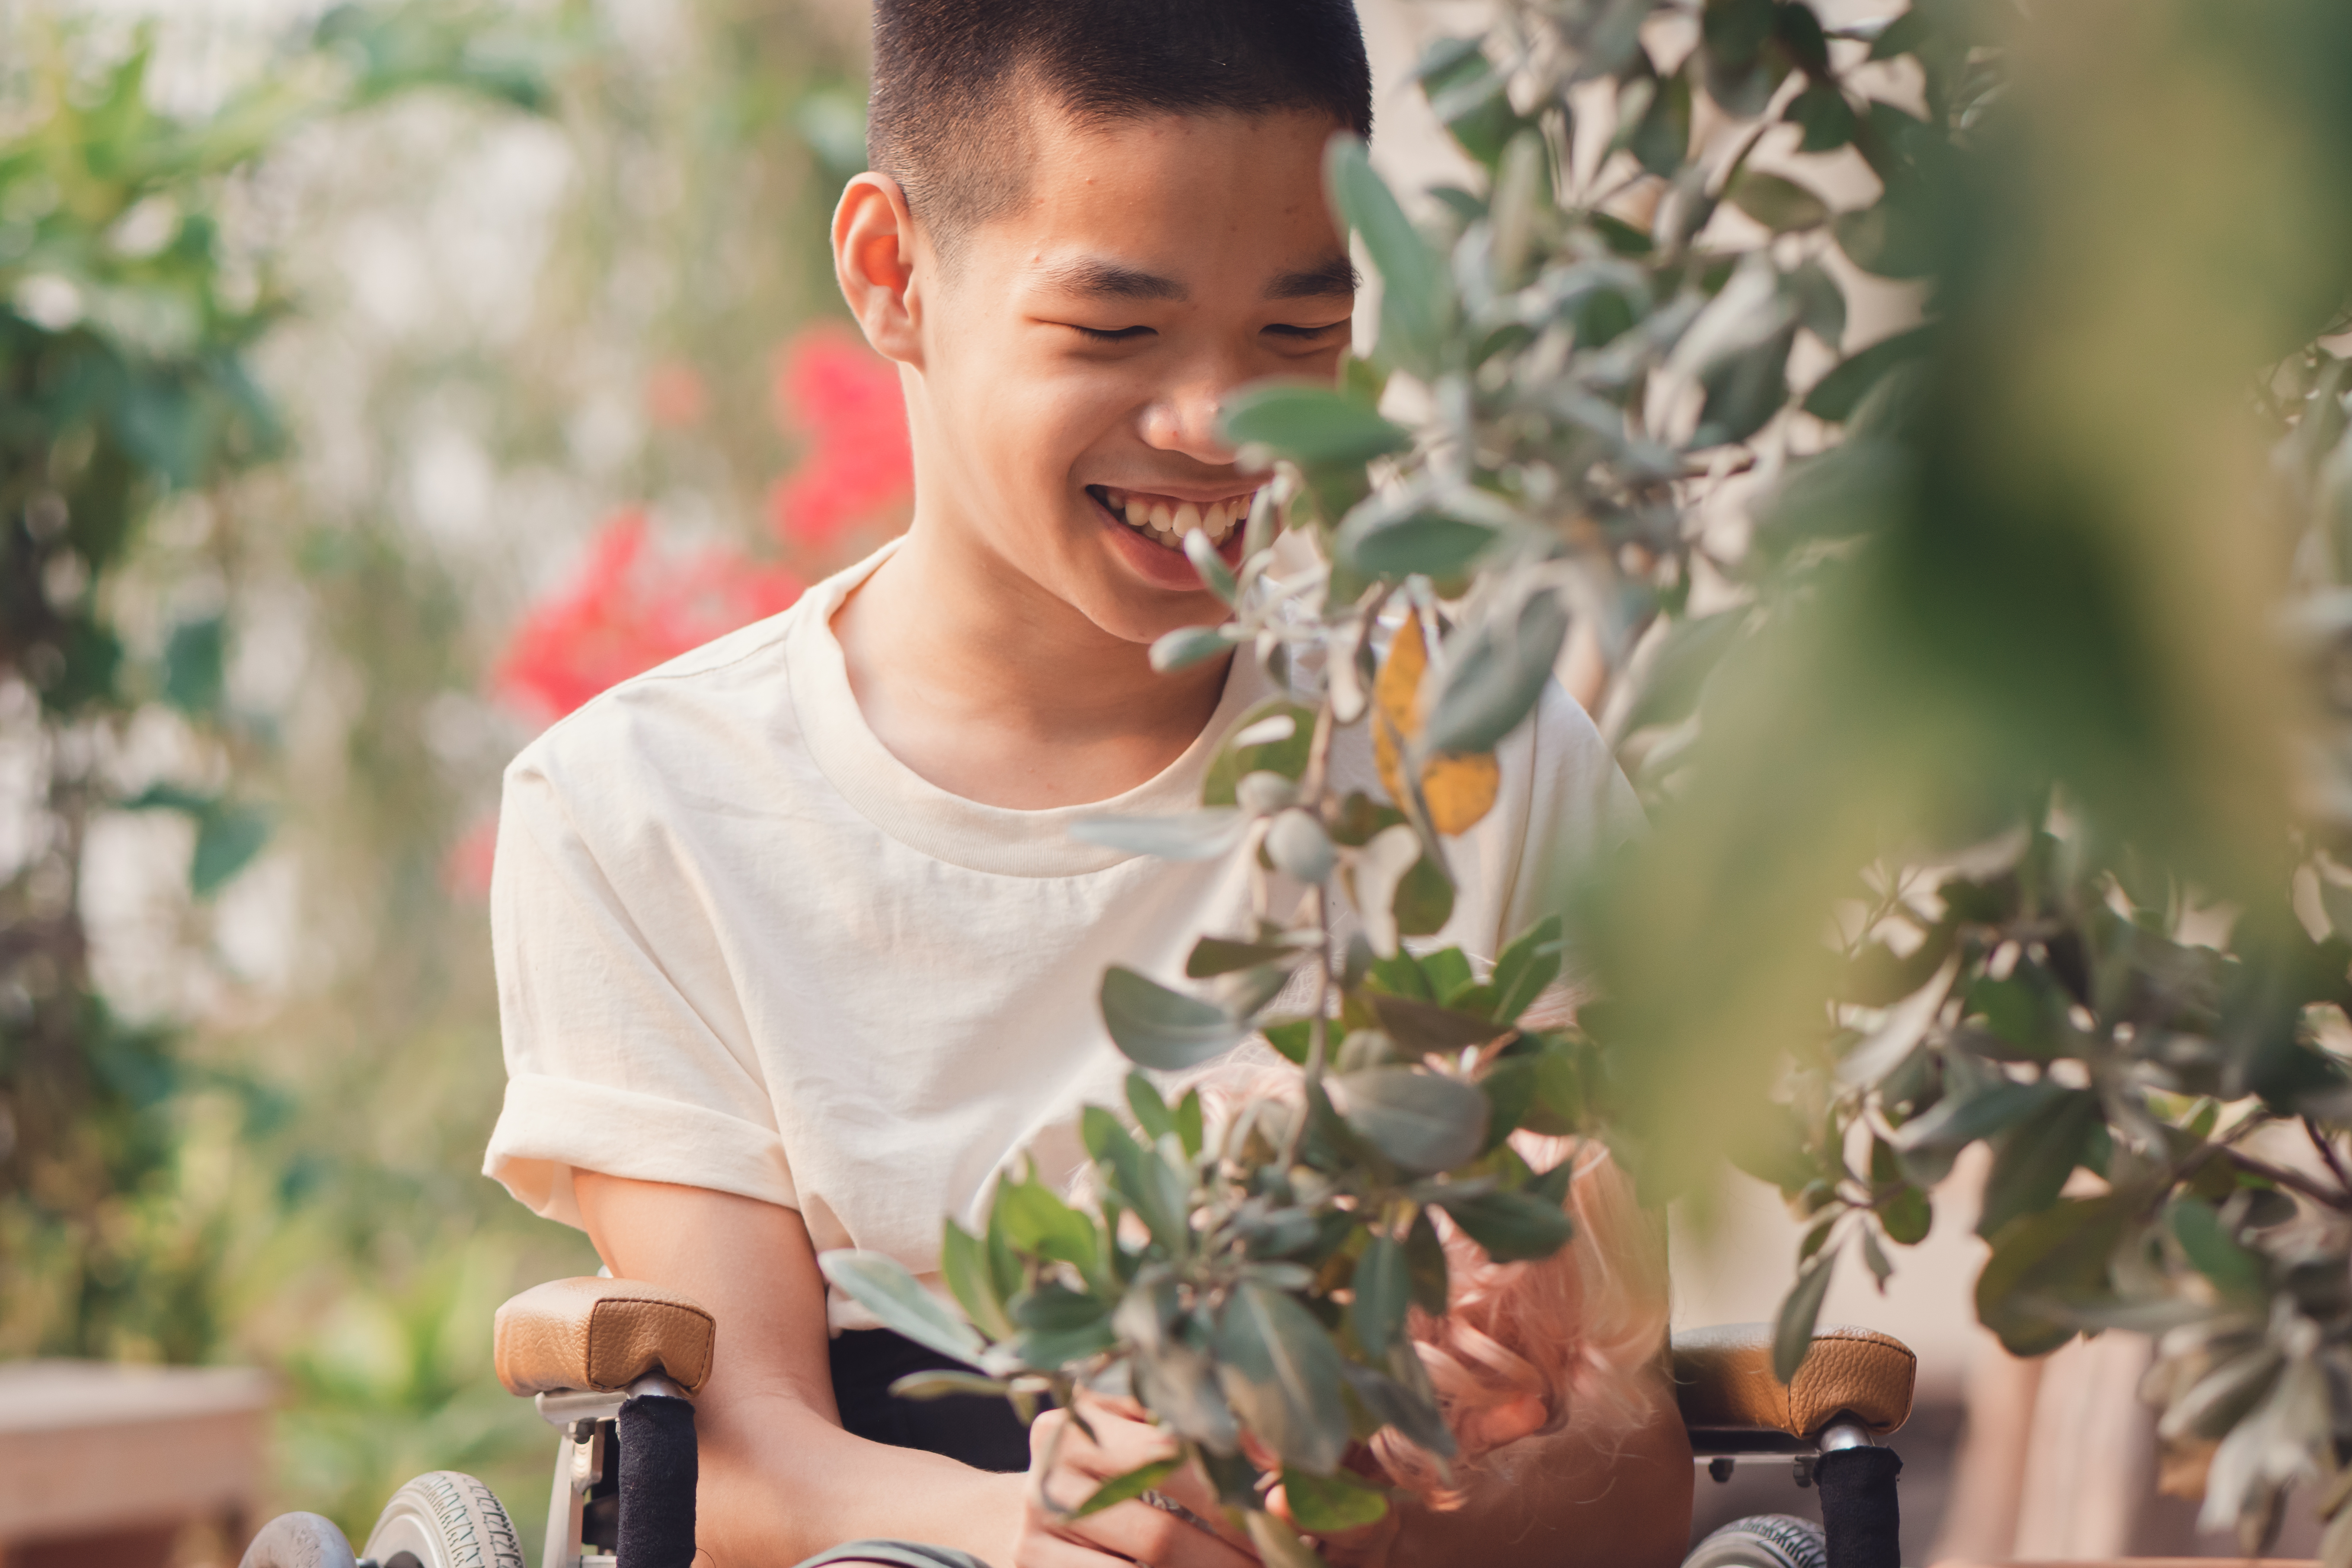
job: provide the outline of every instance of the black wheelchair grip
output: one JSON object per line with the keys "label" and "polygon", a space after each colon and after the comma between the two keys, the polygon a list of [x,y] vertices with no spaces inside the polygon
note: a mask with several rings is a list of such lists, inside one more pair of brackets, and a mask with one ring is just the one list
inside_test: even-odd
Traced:
{"label": "black wheelchair grip", "polygon": [[1859,1447],[1823,1453],[1814,1466],[1827,1547],[1828,1568],[1900,1568],[1899,1516],[1896,1479],[1902,1467],[1898,1456],[1886,1448]]}
{"label": "black wheelchair grip", "polygon": [[658,1394],[627,1398],[619,1412],[619,1517],[615,1553],[618,1568],[689,1568],[695,1554],[696,1494],[698,1469],[692,1404],[688,1401]]}

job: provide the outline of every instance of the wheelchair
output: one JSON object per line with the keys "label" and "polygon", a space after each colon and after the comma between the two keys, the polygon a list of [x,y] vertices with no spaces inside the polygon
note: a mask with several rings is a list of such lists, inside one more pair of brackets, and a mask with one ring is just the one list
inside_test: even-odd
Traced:
{"label": "wheelchair", "polygon": [[[537,1568],[689,1568],[694,1557],[697,1461],[691,1402],[710,1372],[717,1324],[708,1311],[677,1292],[621,1279],[583,1278],[543,1284],[509,1300],[496,1315],[495,1370],[509,1392],[529,1397],[559,1435],[545,1545]],[[1862,1328],[1823,1327],[1791,1385],[1772,1376],[1770,1327],[1736,1324],[1675,1335],[1671,1348],[1677,1400],[1697,1458],[1721,1482],[1741,1463],[1787,1464],[1795,1485],[1819,1488],[1823,1524],[1784,1514],[1744,1518],[1712,1533],[1684,1561],[1693,1568],[1899,1568],[1895,1455],[1879,1444],[1910,1415],[1916,1359],[1898,1340]],[[399,1488],[357,1555],[334,1524],[317,1514],[294,1512],[274,1519],[252,1540],[240,1568],[527,1568],[521,1542],[495,1495],[473,1477],[438,1470]]]}

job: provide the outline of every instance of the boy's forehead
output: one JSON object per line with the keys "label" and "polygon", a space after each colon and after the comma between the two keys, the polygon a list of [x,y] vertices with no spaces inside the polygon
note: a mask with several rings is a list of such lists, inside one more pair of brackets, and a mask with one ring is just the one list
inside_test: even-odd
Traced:
{"label": "boy's forehead", "polygon": [[1032,104],[1023,154],[1029,164],[1025,201],[984,226],[1025,287],[1130,300],[1181,300],[1202,280],[1271,300],[1337,297],[1352,292],[1356,279],[1325,196],[1321,171],[1323,147],[1337,125],[1328,117],[1311,112],[1159,114],[1092,123]]}

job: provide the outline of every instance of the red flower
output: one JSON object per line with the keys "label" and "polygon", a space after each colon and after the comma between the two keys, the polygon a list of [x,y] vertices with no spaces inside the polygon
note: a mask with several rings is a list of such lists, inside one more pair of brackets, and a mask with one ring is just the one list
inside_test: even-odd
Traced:
{"label": "red flower", "polygon": [[713,550],[685,561],[663,562],[646,553],[647,518],[631,510],[607,521],[592,542],[587,560],[574,583],[531,608],[517,629],[496,670],[498,689],[551,721],[567,714],[600,691],[725,633],[782,611],[796,600],[803,585],[787,572],[751,561],[733,551]]}
{"label": "red flower", "polygon": [[911,457],[902,394],[895,366],[875,353],[856,335],[838,325],[822,324],[804,329],[778,353],[774,394],[781,427],[805,437],[805,454],[797,468],[776,482],[770,494],[771,519],[780,536],[795,544],[822,550],[855,523],[892,521],[912,493]]}
{"label": "red flower", "polygon": [[655,366],[648,374],[645,384],[645,400],[649,417],[657,427],[682,428],[699,423],[709,409],[709,393],[700,374],[689,364],[677,361],[667,361]]}

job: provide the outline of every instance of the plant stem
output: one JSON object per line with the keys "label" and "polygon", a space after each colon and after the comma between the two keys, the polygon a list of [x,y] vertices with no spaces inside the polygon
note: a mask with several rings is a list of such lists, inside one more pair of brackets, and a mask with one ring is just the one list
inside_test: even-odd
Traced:
{"label": "plant stem", "polygon": [[2301,1120],[2307,1135],[2333,1174],[2339,1187],[2352,1194],[2352,1175],[2348,1175],[2345,1165],[2330,1137],[2325,1133],[2312,1117],[2305,1115]]}
{"label": "plant stem", "polygon": [[2223,1148],[2219,1152],[2240,1168],[2297,1193],[2327,1208],[2341,1213],[2352,1213],[2352,1192],[2341,1188],[2332,1189],[2306,1175],[2257,1158],[2234,1148]]}

